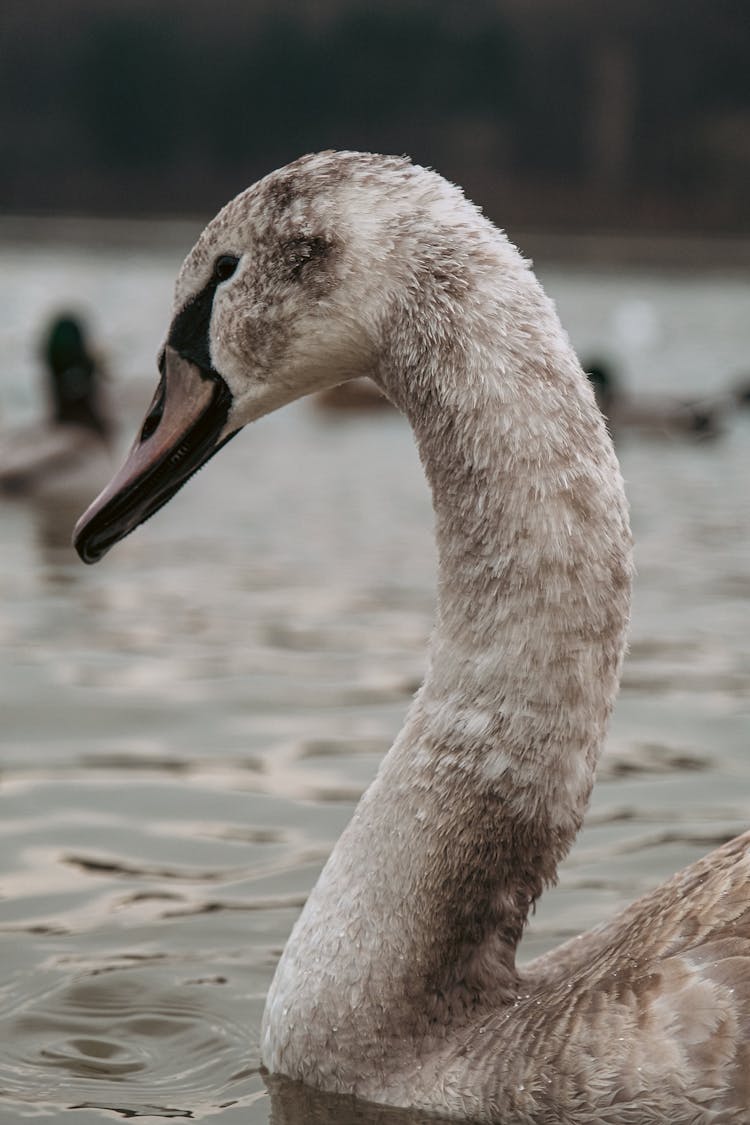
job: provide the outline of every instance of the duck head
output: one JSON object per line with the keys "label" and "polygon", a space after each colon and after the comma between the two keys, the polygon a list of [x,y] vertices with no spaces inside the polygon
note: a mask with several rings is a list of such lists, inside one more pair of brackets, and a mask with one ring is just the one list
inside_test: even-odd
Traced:
{"label": "duck head", "polygon": [[386,290],[398,271],[381,268],[398,238],[399,218],[415,206],[406,187],[425,177],[433,187],[446,182],[402,159],[341,152],[310,155],[266,177],[231,201],[207,227],[185,261],[177,279],[171,325],[159,357],[160,381],[140,431],[120,472],[77,522],[73,542],[83,562],[96,563],[113,545],[162,507],[209,458],[246,424],[302,396],[373,371],[378,322],[389,302]]}

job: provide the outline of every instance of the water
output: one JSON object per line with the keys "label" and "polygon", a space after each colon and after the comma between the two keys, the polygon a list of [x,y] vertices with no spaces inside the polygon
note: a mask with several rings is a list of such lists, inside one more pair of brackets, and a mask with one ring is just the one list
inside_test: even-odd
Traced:
{"label": "water", "polygon": [[[434,558],[429,500],[407,427],[395,414],[328,416],[306,402],[257,424],[225,450],[164,511],[92,570],[79,565],[67,546],[71,519],[84,501],[3,505],[0,562],[2,770],[0,789],[0,1122],[188,1118],[254,1125],[321,1121],[418,1122],[419,1116],[358,1111],[282,1084],[271,1097],[258,1067],[257,1038],[265,990],[290,927],[326,855],[393,737],[422,674],[433,605]],[[721,440],[700,445],[629,438],[619,448],[633,510],[638,567],[630,657],[587,825],[554,890],[533,918],[523,953],[528,957],[585,928],[747,825],[750,818],[748,743],[750,498],[747,491],[750,421],[737,418]],[[106,345],[130,428],[152,389],[153,360],[168,318],[173,275],[194,231],[181,228],[160,240],[109,236],[100,245],[8,237],[0,250],[0,407],[7,425],[33,415],[34,337],[48,312],[69,302],[91,312],[92,326]],[[742,278],[543,269],[539,269],[582,353],[613,353],[633,388],[718,394],[750,354],[749,283]]]}

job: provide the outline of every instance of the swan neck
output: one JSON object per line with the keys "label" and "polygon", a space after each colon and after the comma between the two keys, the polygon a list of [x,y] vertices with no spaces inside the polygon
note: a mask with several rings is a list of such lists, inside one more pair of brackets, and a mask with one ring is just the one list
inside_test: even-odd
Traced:
{"label": "swan neck", "polygon": [[[619,679],[629,612],[631,544],[624,490],[612,444],[585,377],[549,301],[526,264],[514,252],[499,271],[503,287],[482,273],[470,288],[475,297],[460,317],[431,317],[431,334],[417,328],[417,337],[433,341],[432,349],[423,348],[422,371],[403,370],[391,380],[411,389],[402,401],[414,431],[433,497],[438,557],[437,615],[426,680],[409,721],[415,725],[411,747],[428,757],[434,784],[444,784],[448,801],[458,772],[473,786],[478,806],[491,794],[499,824],[510,826],[504,870],[517,917],[509,929],[519,936],[529,907],[554,874],[581,825]],[[442,347],[434,347],[435,323],[443,325]],[[414,355],[418,346],[401,341],[401,354]],[[418,327],[425,310],[416,310],[411,323]]]}
{"label": "swan neck", "polygon": [[408,1067],[480,1015],[512,1004],[521,992],[515,954],[530,909],[568,849],[581,823],[618,681],[629,604],[630,540],[622,483],[608,436],[586,381],[550,304],[515,250],[492,243],[461,294],[456,272],[429,270],[407,306],[391,316],[377,379],[411,421],[433,496],[438,554],[438,608],[427,674],[399,735],[323,870],[280,961],[265,1009],[263,1058],[267,1066],[338,1089],[357,1089],[364,1097],[378,1092],[361,1079],[362,1043],[367,1043],[372,1074]]}

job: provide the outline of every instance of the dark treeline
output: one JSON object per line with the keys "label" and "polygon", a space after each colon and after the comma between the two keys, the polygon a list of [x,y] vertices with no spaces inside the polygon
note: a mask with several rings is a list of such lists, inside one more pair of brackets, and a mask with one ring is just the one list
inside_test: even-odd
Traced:
{"label": "dark treeline", "polygon": [[0,40],[0,209],[8,211],[136,213],[206,212],[264,172],[302,152],[332,146],[405,152],[454,178],[507,222],[566,227],[600,226],[742,231],[750,218],[750,28],[745,0],[537,0],[353,3],[238,3],[231,0],[106,0],[13,0],[3,13]]}

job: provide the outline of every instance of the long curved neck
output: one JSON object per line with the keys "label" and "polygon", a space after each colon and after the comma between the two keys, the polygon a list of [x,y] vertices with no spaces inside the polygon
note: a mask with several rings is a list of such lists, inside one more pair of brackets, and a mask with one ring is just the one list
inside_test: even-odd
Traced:
{"label": "long curved neck", "polygon": [[[629,605],[630,539],[621,479],[608,437],[582,372],[537,281],[512,249],[500,240],[497,263],[485,260],[467,285],[460,317],[455,314],[455,289],[426,291],[391,322],[397,327],[384,346],[380,380],[412,423],[434,499],[439,566],[437,618],[427,675],[399,737],[336,847],[291,937],[268,999],[266,1036],[282,1004],[298,1006],[338,1029],[330,1068],[345,1077],[348,1041],[355,1054],[368,1036],[385,1056],[392,1035],[419,1042],[485,1006],[495,1008],[516,995],[515,951],[530,907],[554,874],[580,826],[617,685]],[[291,1074],[294,1068],[277,1043],[266,1064]],[[321,1055],[320,1046],[306,1042],[300,1051]],[[317,1059],[315,1082],[326,1082]]]}
{"label": "long curved neck", "polygon": [[[438,607],[427,678],[408,720],[412,755],[448,804],[473,800],[477,840],[490,867],[483,929],[496,955],[510,967],[530,907],[554,874],[581,825],[618,682],[629,611],[631,543],[623,485],[610,440],[589,387],[552,306],[525,262],[499,235],[497,263],[482,262],[458,319],[444,303],[444,289],[423,294],[410,322],[402,316],[399,323],[413,338],[396,342],[384,380],[410,419],[433,495],[438,553]],[[480,853],[468,851],[458,865],[476,863]],[[420,369],[413,363],[422,342]],[[410,356],[406,371],[397,357]],[[426,314],[433,331],[423,330]]]}

